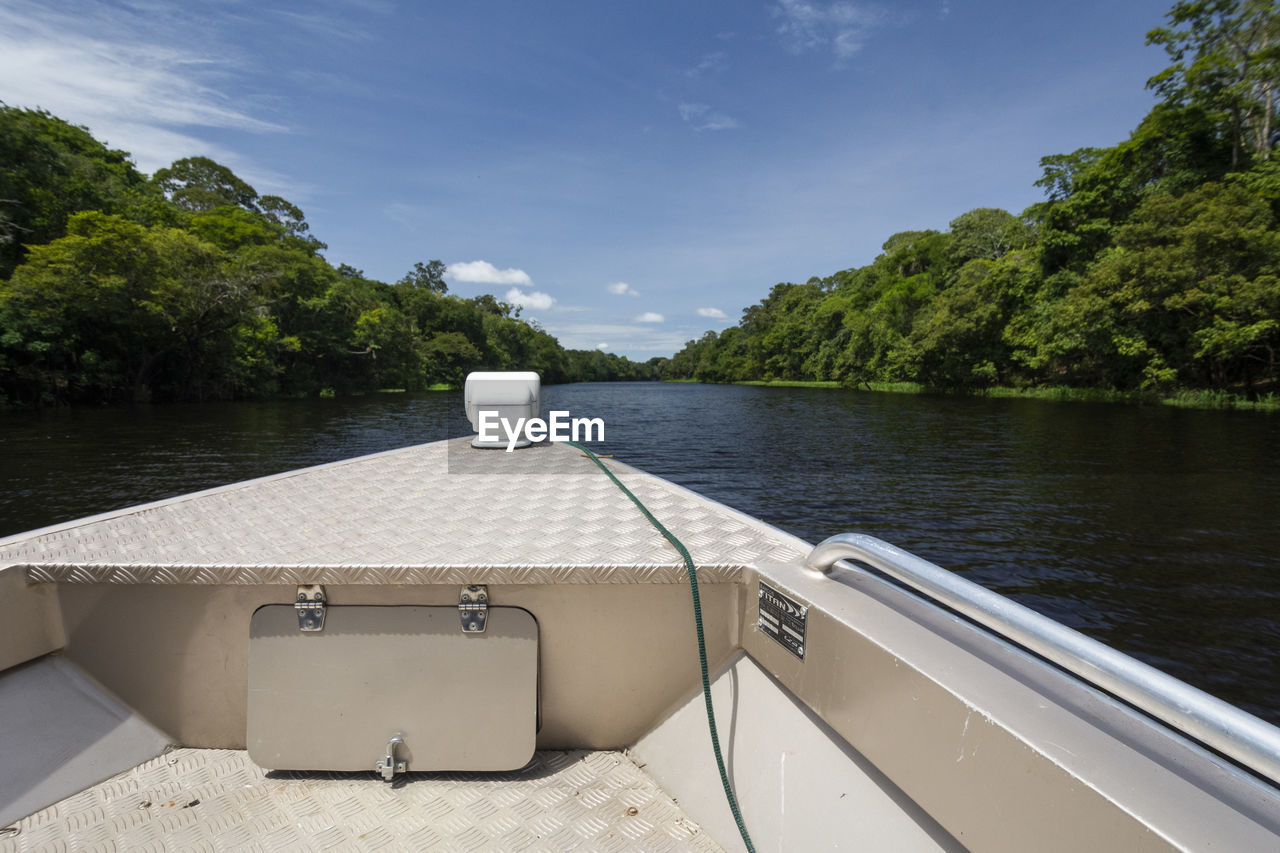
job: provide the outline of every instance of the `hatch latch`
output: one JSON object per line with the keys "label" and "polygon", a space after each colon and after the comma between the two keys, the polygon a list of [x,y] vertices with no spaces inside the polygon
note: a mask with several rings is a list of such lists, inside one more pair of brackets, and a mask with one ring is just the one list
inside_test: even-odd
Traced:
{"label": "hatch latch", "polygon": [[395,774],[406,772],[407,768],[407,762],[396,758],[396,746],[404,746],[404,740],[401,734],[391,736],[386,749],[386,755],[375,764],[375,771],[379,773],[385,781],[389,782],[393,781]]}
{"label": "hatch latch", "polygon": [[324,625],[326,604],[327,599],[323,585],[318,584],[298,585],[297,594],[294,606],[298,617],[299,629],[303,632],[318,632],[322,630]]}
{"label": "hatch latch", "polygon": [[468,585],[461,588],[458,608],[462,631],[466,633],[483,633],[486,628],[488,612],[488,594],[486,585]]}

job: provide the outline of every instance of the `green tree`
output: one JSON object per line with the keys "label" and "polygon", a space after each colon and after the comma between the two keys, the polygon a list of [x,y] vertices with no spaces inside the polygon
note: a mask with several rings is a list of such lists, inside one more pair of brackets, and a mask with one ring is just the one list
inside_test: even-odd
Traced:
{"label": "green tree", "polygon": [[683,348],[672,356],[667,365],[667,371],[663,378],[674,379],[693,379],[697,369],[704,355],[710,352],[715,348],[718,338],[718,333],[709,329],[700,338],[688,341]]}
{"label": "green tree", "polygon": [[411,320],[390,304],[379,303],[360,313],[355,322],[350,343],[355,353],[369,356],[370,368],[375,386],[415,389],[423,387],[416,332]]}
{"label": "green tree", "polygon": [[1220,180],[1227,170],[1230,144],[1210,115],[1199,106],[1156,105],[1126,141],[1107,149],[1083,148],[1069,154],[1041,158],[1043,177],[1035,183],[1046,191],[1047,200],[1028,209],[1025,216],[1039,225],[1038,241],[1042,267],[1047,278],[1063,270],[1082,272],[1100,252],[1111,246],[1118,228],[1125,222],[1145,196],[1157,192],[1180,193],[1193,189],[1208,180]]}
{"label": "green tree", "polygon": [[239,207],[223,205],[193,213],[186,218],[186,228],[203,239],[227,250],[234,251],[250,246],[264,246],[280,242],[283,235],[281,229],[259,214]]}
{"label": "green tree", "polygon": [[1275,144],[1277,93],[1280,89],[1280,11],[1272,0],[1181,0],[1165,15],[1171,26],[1150,30],[1146,43],[1162,45],[1175,63],[1147,83],[1171,104],[1200,106],[1224,116],[1230,128],[1232,170],[1244,166],[1248,155],[1266,160]]}
{"label": "green tree", "polygon": [[191,157],[178,160],[154,174],[152,181],[172,203],[185,210],[194,212],[209,211],[225,206],[233,206],[259,213],[258,194],[254,188],[234,174],[232,170],[206,157]]}
{"label": "green tree", "polygon": [[1082,281],[1051,306],[1039,331],[1039,358],[1072,381],[1104,386],[1165,390],[1176,385],[1224,389],[1276,381],[1276,351],[1280,344],[1280,237],[1268,202],[1236,184],[1211,183],[1183,196],[1160,194],[1149,197],[1117,235],[1115,248],[1103,255]]}
{"label": "green tree", "polygon": [[703,382],[730,382],[762,378],[757,374],[752,374],[750,366],[752,362],[748,350],[748,335],[741,327],[731,327],[719,333],[707,332],[715,338],[706,339],[706,345],[701,348],[697,362],[692,371],[692,377]]}
{"label": "green tree", "polygon": [[258,206],[264,216],[287,235],[316,250],[325,249],[326,245],[309,234],[310,228],[301,209],[280,196],[268,195],[258,199]]}
{"label": "green tree", "polygon": [[434,383],[445,383],[455,386],[461,386],[468,372],[480,362],[483,356],[481,351],[462,333],[454,331],[433,333],[422,345],[422,356],[430,381]]}
{"label": "green tree", "polygon": [[246,276],[216,247],[180,230],[163,227],[146,228],[113,215],[85,211],[70,218],[67,236],[32,249],[29,257],[0,291],[0,315],[10,396],[33,401],[134,400],[204,396],[206,390],[225,369],[233,348],[224,347],[227,333],[243,321],[253,299]]}
{"label": "green tree", "polygon": [[431,260],[424,265],[422,262],[415,262],[413,269],[397,283],[416,290],[423,290],[441,295],[447,293],[448,287],[444,280],[445,264],[438,260]]}
{"label": "green tree", "polygon": [[261,196],[230,169],[206,157],[181,158],[148,180],[134,170],[125,153],[108,150],[85,131],[42,112],[0,108],[0,396],[27,403],[224,398],[281,393],[360,392],[387,386],[418,388],[430,382],[460,383],[466,370],[478,367],[538,370],[549,383],[587,376],[604,379],[652,377],[656,368],[597,352],[568,353],[536,323],[519,320],[520,309],[486,294],[467,300],[448,295],[441,261],[418,262],[395,286],[376,281],[349,265],[331,266],[319,253],[324,244],[312,236],[302,210],[279,195]]}
{"label": "green tree", "polygon": [[776,284],[765,299],[744,311],[741,326],[743,336],[741,356],[735,353],[735,359],[742,362],[740,371],[737,365],[721,364],[719,370],[752,374],[754,378],[795,380],[804,378],[803,364],[818,344],[811,336],[814,330],[809,316],[822,299],[824,292],[818,283],[812,281],[802,285],[785,283]]}
{"label": "green tree", "polygon": [[47,243],[64,235],[68,218],[74,213],[91,209],[126,215],[147,205],[150,190],[145,177],[135,169],[125,152],[109,149],[91,136],[86,128],[72,125],[41,110],[22,109],[0,104],[0,279],[8,278],[26,255],[26,246]]}
{"label": "green tree", "polygon": [[975,259],[996,260],[1013,250],[1024,248],[1034,236],[1033,232],[1022,220],[1006,211],[996,208],[976,208],[952,220],[950,224],[951,240],[949,249],[952,262],[958,266]]}
{"label": "green tree", "polygon": [[978,258],[969,261],[960,269],[955,282],[920,311],[903,349],[910,354],[913,379],[930,387],[964,390],[991,385],[1007,375],[1010,357],[1004,334],[1015,297],[1008,284],[1025,258],[1006,254],[997,261]]}

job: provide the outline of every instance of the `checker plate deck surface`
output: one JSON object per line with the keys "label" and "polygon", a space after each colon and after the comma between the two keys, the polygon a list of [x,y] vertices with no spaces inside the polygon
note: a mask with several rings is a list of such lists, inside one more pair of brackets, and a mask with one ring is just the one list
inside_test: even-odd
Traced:
{"label": "checker plate deck surface", "polygon": [[[250,584],[339,583],[374,584],[471,583],[683,583],[686,575],[678,554],[589,459],[566,445],[549,444],[512,452],[470,449],[465,438],[402,449],[241,483],[106,514],[0,540],[0,565],[22,565],[34,582]],[[761,561],[798,563],[809,549],[801,540],[657,477],[612,460],[605,462],[689,548],[705,582],[735,582],[743,566]]]}
{"label": "checker plate deck surface", "polygon": [[0,840],[0,853],[43,850],[347,850],[402,849],[453,851],[687,851],[722,850],[629,757],[619,752],[539,752],[524,770],[501,774],[411,774],[391,785],[369,774],[263,773],[242,751],[177,749],[17,822],[18,834]]}

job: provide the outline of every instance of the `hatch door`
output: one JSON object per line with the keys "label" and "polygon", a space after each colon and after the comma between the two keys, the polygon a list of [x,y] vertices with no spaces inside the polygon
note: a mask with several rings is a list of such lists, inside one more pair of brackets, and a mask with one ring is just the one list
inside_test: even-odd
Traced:
{"label": "hatch door", "polygon": [[457,606],[327,606],[322,631],[300,631],[297,611],[293,605],[267,605],[256,610],[251,620],[247,722],[247,743],[250,759],[266,769],[355,771],[374,770],[394,736],[403,740],[392,750],[408,771],[466,770],[494,771],[519,769],[533,758],[538,706],[538,626],[532,614],[518,607],[489,607],[484,633],[463,632]]}

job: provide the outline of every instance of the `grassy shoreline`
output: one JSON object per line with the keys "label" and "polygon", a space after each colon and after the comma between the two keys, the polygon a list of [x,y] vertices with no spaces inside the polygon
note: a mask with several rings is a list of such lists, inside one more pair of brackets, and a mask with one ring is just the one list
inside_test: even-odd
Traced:
{"label": "grassy shoreline", "polygon": [[[1065,386],[1052,386],[1021,388],[998,386],[966,392],[947,392],[911,382],[869,382],[850,387],[833,381],[773,380],[744,380],[729,384],[769,387],[846,388],[850,390],[914,394],[931,394],[1044,400],[1058,402],[1097,402],[1145,405],[1155,404],[1190,409],[1280,412],[1280,396],[1272,392],[1253,401],[1230,392],[1202,390],[1181,390],[1170,396],[1156,396],[1140,392],[1125,392],[1107,389],[1074,388]],[[669,382],[703,384],[694,379],[677,379]]]}

